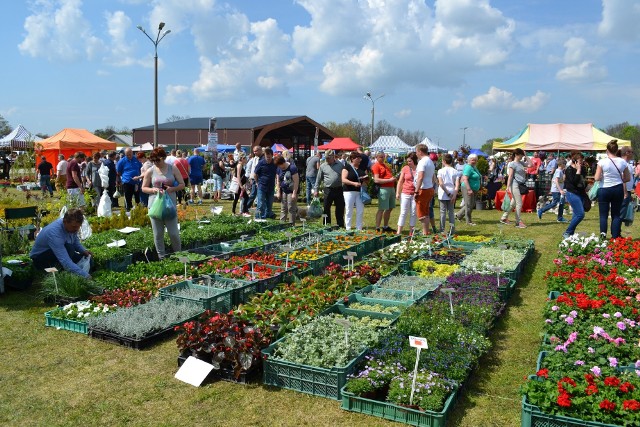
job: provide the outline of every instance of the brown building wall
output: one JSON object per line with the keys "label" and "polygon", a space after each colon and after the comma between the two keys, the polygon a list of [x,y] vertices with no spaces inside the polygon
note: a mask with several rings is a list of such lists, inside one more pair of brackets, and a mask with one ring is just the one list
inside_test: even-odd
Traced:
{"label": "brown building wall", "polygon": [[[208,141],[208,131],[205,129],[191,129],[187,130],[158,130],[158,143],[166,145],[170,147],[177,145],[182,145],[195,146],[206,145]],[[235,145],[238,141],[244,146],[251,146],[253,139],[251,130],[223,130],[218,130],[218,140],[219,144]],[[133,135],[133,141],[134,145],[141,145],[147,142],[153,143],[153,130],[134,130]]]}

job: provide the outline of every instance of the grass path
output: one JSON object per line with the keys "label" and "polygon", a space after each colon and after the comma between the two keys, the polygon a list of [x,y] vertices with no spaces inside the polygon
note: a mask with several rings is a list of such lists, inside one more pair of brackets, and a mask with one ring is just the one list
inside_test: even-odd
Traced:
{"label": "grass path", "polygon": [[[0,425],[40,426],[45,425],[128,425],[159,426],[190,425],[197,426],[240,425],[289,426],[374,426],[397,425],[377,418],[341,411],[338,402],[289,391],[255,385],[243,386],[222,382],[197,389],[175,380],[177,351],[174,341],[165,342],[148,350],[139,352],[91,339],[81,335],[44,327],[44,312],[52,308],[40,302],[34,289],[26,292],[10,292],[0,297],[0,340],[3,355],[0,359]],[[525,376],[534,371],[541,331],[541,309],[546,297],[543,276],[551,264],[564,227],[549,216],[539,223],[533,214],[525,214],[524,219],[530,227],[522,230],[504,226],[503,233],[532,238],[536,243],[536,251],[517,287],[506,313],[498,322],[492,335],[493,349],[484,357],[466,385],[449,422],[449,426],[520,426],[520,402],[518,389]],[[459,226],[459,234],[492,234],[499,231],[497,211],[475,211],[476,227]],[[597,213],[590,212],[578,231],[597,231]],[[364,224],[372,226],[376,207],[367,207]],[[392,213],[391,224],[395,227],[398,209]],[[231,207],[224,201],[225,211]]]}

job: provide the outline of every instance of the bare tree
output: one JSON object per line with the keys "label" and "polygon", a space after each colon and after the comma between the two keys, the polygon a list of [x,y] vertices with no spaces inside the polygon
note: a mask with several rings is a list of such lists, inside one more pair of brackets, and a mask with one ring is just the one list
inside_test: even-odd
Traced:
{"label": "bare tree", "polygon": [[191,117],[187,115],[183,116],[173,114],[166,119],[166,122],[174,122],[184,120],[192,118]]}

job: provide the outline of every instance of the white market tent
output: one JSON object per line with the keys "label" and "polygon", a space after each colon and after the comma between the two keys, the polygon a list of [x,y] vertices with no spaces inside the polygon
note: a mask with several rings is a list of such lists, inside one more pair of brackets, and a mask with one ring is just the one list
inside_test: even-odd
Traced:
{"label": "white market tent", "polygon": [[14,150],[25,150],[28,148],[33,148],[33,142],[37,142],[43,140],[36,136],[29,131],[21,124],[12,131],[12,132],[0,139],[0,147],[9,147]]}
{"label": "white market tent", "polygon": [[372,152],[381,151],[400,154],[405,153],[412,151],[413,148],[400,139],[398,136],[380,136],[368,149]]}
{"label": "white market tent", "polygon": [[427,146],[428,147],[428,151],[431,152],[437,153],[446,152],[447,150],[443,148],[432,142],[432,141],[429,137],[425,137],[421,142],[421,144],[423,144]]}

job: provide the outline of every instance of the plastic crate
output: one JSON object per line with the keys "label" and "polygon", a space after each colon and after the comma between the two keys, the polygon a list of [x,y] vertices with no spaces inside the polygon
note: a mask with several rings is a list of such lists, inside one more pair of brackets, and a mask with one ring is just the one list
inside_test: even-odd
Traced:
{"label": "plastic crate", "polygon": [[348,411],[356,412],[410,425],[424,427],[445,427],[449,413],[453,408],[457,395],[457,388],[455,388],[445,401],[443,409],[439,412],[431,411],[422,411],[401,406],[386,402],[369,399],[354,395],[343,388],[341,391],[342,399],[341,408]]}
{"label": "plastic crate", "polygon": [[402,235],[383,235],[383,247],[386,247],[396,243],[399,243],[402,239]]}
{"label": "plastic crate", "polygon": [[381,313],[365,310],[359,310],[350,308],[350,304],[354,303],[371,304],[375,304],[368,301],[363,301],[363,297],[362,294],[357,293],[353,293],[338,302],[337,305],[345,308],[345,314],[355,314],[359,316],[364,316],[377,317],[372,314],[384,314],[385,316],[397,317],[407,307],[402,304],[397,304],[397,301],[382,301],[375,303],[385,307],[394,307],[398,310],[393,314]]}
{"label": "plastic crate", "polygon": [[346,383],[348,375],[353,374],[359,362],[364,358],[367,351],[363,351],[345,366],[329,368],[321,368],[273,359],[271,356],[284,337],[273,343],[261,352],[267,357],[264,361],[263,382],[264,384],[337,400],[342,399],[341,391]]}
{"label": "plastic crate", "polygon": [[390,299],[371,298],[366,296],[366,294],[374,290],[380,290],[391,295],[411,295],[411,291],[393,290],[382,288],[376,285],[370,285],[361,289],[356,293],[360,295],[358,298],[360,302],[377,304],[394,303],[394,305],[405,306],[409,306],[420,300],[428,295],[429,291],[414,292],[413,298],[407,300],[401,301]]}
{"label": "plastic crate", "polygon": [[221,277],[214,275],[213,279],[217,282],[216,286],[221,282],[227,285],[225,287],[214,287],[218,289],[230,291],[231,295],[231,306],[234,307],[247,301],[248,301],[251,296],[256,293],[257,289],[256,283],[253,283],[246,281]]}
{"label": "plastic crate", "polygon": [[336,303],[326,309],[319,314],[323,316],[334,314],[338,314],[346,316],[355,316],[360,318],[365,317],[369,317],[373,319],[385,319],[391,321],[390,325],[394,323],[400,315],[402,313],[399,311],[393,314],[387,313],[383,313],[371,311],[359,310],[351,309],[346,305],[342,303]]}
{"label": "plastic crate", "polygon": [[128,254],[120,259],[112,260],[107,260],[104,265],[104,269],[116,272],[121,272],[125,271],[128,266],[132,264],[133,260],[133,254]]}
{"label": "plastic crate", "polygon": [[[527,396],[524,394],[522,401],[522,408],[521,427],[620,427],[611,424],[607,424],[594,421],[590,421],[559,415],[552,415],[543,413],[537,406],[532,405],[527,402]],[[535,375],[529,377],[530,380],[537,379]]]}
{"label": "plastic crate", "polygon": [[175,331],[173,326],[172,326],[141,338],[133,338],[121,336],[111,332],[97,329],[89,328],[88,335],[93,338],[123,346],[129,348],[140,350],[150,347],[164,340],[173,335]]}
{"label": "plastic crate", "polygon": [[53,310],[52,310],[45,313],[45,326],[50,327],[54,327],[59,329],[66,330],[78,333],[84,334],[88,334],[88,328],[86,323],[67,319],[63,319],[52,317]]}
{"label": "plastic crate", "polygon": [[[210,310],[222,312],[228,312],[232,307],[232,290],[224,290],[195,284],[193,280],[186,280],[160,289],[160,296],[162,300],[172,299],[183,301],[197,302],[204,310]],[[179,290],[185,289],[190,288],[210,292],[211,296],[208,297],[192,298],[180,296],[176,296],[174,293]]]}
{"label": "plastic crate", "polygon": [[513,293],[515,289],[515,284],[516,284],[515,280],[509,279],[505,284],[505,280],[503,277],[500,281],[500,286],[498,286],[498,291],[500,298],[501,302],[507,302]]}

